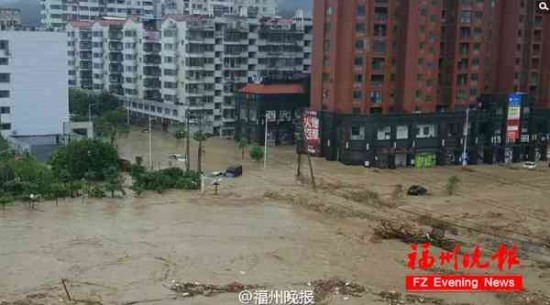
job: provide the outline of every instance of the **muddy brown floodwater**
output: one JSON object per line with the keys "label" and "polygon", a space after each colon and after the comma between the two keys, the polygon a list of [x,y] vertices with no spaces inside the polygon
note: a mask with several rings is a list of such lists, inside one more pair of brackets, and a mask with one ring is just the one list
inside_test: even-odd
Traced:
{"label": "muddy brown floodwater", "polygon": [[[58,206],[51,202],[41,202],[33,212],[23,205],[10,206],[0,213],[0,302],[22,301],[14,304],[67,304],[61,281],[65,278],[72,298],[105,304],[174,304],[241,305],[236,294],[220,294],[216,296],[185,298],[168,289],[172,281],[223,285],[233,282],[263,286],[269,289],[304,289],[309,281],[336,277],[364,285],[368,291],[361,297],[351,298],[335,295],[325,304],[416,304],[411,301],[399,303],[380,296],[380,292],[393,290],[404,293],[405,259],[410,246],[397,240],[371,242],[372,229],[378,219],[393,217],[409,221],[411,210],[441,217],[458,224],[461,238],[475,238],[464,226],[483,227],[490,223],[496,231],[499,225],[508,226],[517,234],[539,238],[547,236],[549,225],[545,217],[549,211],[547,196],[549,171],[542,170],[532,173],[516,170],[481,167],[468,174],[452,168],[427,170],[374,171],[356,167],[348,167],[318,159],[314,160],[319,186],[317,192],[294,178],[295,158],[291,148],[274,149],[270,154],[267,171],[260,164],[243,159],[234,142],[211,138],[206,144],[205,168],[209,171],[219,170],[236,163],[244,164],[245,174],[241,178],[223,181],[218,197],[209,189],[206,193],[173,191],[162,194],[147,193],[141,199],[130,195],[124,198],[99,200],[75,199],[61,201]],[[432,194],[425,199],[403,198],[392,204],[374,205],[353,200],[353,189],[368,189],[377,193],[381,200],[389,200],[396,184],[408,185],[413,183],[428,185]],[[424,304],[512,305],[522,304],[521,297],[480,294],[428,294],[436,300]],[[549,295],[550,262],[524,260],[518,273],[525,275],[529,291]],[[184,147],[165,134],[154,133],[154,163],[156,167],[168,165],[167,155],[182,152]],[[147,134],[131,133],[129,137],[118,140],[121,156],[131,159],[140,154],[147,160]],[[451,175],[459,175],[462,182],[455,196],[441,195],[445,180]],[[506,194],[507,189],[524,176],[534,181]],[[530,201],[532,207],[517,209]],[[528,305],[546,305],[538,301]],[[494,209],[499,202],[504,209]]]}

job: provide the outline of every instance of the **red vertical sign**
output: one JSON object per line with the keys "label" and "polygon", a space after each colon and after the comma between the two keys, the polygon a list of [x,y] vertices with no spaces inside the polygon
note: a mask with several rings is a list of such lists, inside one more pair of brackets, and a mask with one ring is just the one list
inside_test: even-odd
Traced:
{"label": "red vertical sign", "polygon": [[313,111],[304,111],[303,116],[303,124],[304,134],[306,142],[308,152],[311,154],[317,154],[319,150],[320,139],[319,136],[319,119],[317,115],[317,112]]}

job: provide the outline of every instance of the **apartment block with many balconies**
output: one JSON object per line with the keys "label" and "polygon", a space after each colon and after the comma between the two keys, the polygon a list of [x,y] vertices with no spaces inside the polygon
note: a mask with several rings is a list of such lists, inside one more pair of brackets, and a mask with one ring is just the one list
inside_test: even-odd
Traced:
{"label": "apartment block with many balconies", "polygon": [[74,87],[93,90],[105,90],[123,97],[132,116],[152,116],[167,122],[184,122],[189,114],[191,129],[227,137],[233,137],[236,119],[236,93],[247,84],[268,78],[284,79],[296,74],[309,73],[311,62],[311,20],[298,14],[296,18],[247,18],[236,16],[212,17],[204,15],[168,15],[160,25],[132,20],[123,21],[111,19],[88,22],[72,22],[67,26],[69,41],[70,84]]}
{"label": "apartment block with many balconies", "polygon": [[56,29],[63,29],[68,22],[75,21],[94,21],[106,16],[110,17],[127,18],[132,17],[145,20],[150,20],[155,18],[156,7],[157,3],[152,0],[41,0],[41,16],[42,24],[45,28]]}

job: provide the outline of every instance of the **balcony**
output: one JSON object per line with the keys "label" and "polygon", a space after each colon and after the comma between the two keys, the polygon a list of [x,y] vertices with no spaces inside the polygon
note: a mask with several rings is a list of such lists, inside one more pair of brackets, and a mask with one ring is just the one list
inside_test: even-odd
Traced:
{"label": "balcony", "polygon": [[144,64],[147,65],[160,65],[161,63],[161,59],[160,55],[145,55],[144,58]]}
{"label": "balcony", "polygon": [[145,76],[152,77],[160,77],[161,75],[161,69],[158,67],[145,67],[143,70]]}
{"label": "balcony", "polygon": [[109,80],[110,83],[113,84],[121,84],[123,83],[123,79],[121,75],[110,75]]}
{"label": "balcony", "polygon": [[108,37],[111,40],[122,40],[123,36],[123,33],[120,31],[110,31]]}
{"label": "balcony", "polygon": [[121,62],[123,61],[123,57],[121,53],[120,53],[113,52],[109,53],[109,60],[112,62]]}
{"label": "balcony", "polygon": [[161,101],[162,100],[162,96],[160,90],[157,90],[148,89],[144,90],[144,99],[149,100],[157,101]]}
{"label": "balcony", "polygon": [[146,78],[143,80],[143,84],[145,88],[150,89],[160,89],[162,88],[162,84],[161,83],[158,79],[152,78]]}
{"label": "balcony", "polygon": [[123,46],[122,42],[110,42],[109,45],[109,50],[112,51],[116,51],[121,52],[123,50]]}
{"label": "balcony", "polygon": [[161,50],[162,49],[160,44],[158,43],[144,43],[143,48],[145,53],[159,53]]}
{"label": "balcony", "polygon": [[118,63],[111,63],[109,66],[109,70],[111,73],[118,74],[122,74],[123,70],[123,68],[122,64]]}

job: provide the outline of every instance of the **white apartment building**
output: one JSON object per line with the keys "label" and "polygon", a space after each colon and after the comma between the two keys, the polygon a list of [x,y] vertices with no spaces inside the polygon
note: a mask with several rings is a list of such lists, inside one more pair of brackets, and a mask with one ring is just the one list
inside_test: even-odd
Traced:
{"label": "white apartment building", "polygon": [[106,16],[110,17],[127,18],[132,17],[147,20],[154,19],[156,8],[160,0],[41,0],[41,13],[42,25],[47,28],[55,28],[60,29],[64,28],[67,22],[74,21],[91,21],[99,19]]}
{"label": "white apartment building", "polygon": [[204,14],[212,16],[237,15],[252,17],[263,16],[276,16],[278,11],[278,0],[161,0],[160,5],[160,9],[161,15],[180,14]]}
{"label": "white apartment building", "polygon": [[21,27],[21,12],[19,9],[0,7],[0,30],[15,30]]}
{"label": "white apartment building", "polygon": [[233,135],[236,118],[235,93],[247,83],[256,82],[264,78],[285,79],[297,73],[309,73],[311,62],[311,20],[299,16],[294,19],[268,18],[218,17],[182,15],[168,16],[158,27],[145,22],[128,20],[123,24],[111,21],[73,22],[67,26],[69,41],[70,85],[86,89],[107,90],[125,98],[126,105],[134,116],[151,116],[167,122],[185,122],[189,113],[191,126],[195,130],[200,129],[204,132],[229,137]]}
{"label": "white apartment building", "polygon": [[[65,33],[47,32],[0,31],[0,132],[2,136],[17,146],[24,146],[26,150],[34,154],[33,148],[40,146],[47,149],[54,147],[59,144],[62,139],[64,123],[69,121],[68,88],[66,41]],[[43,156],[50,152],[41,149]]]}

